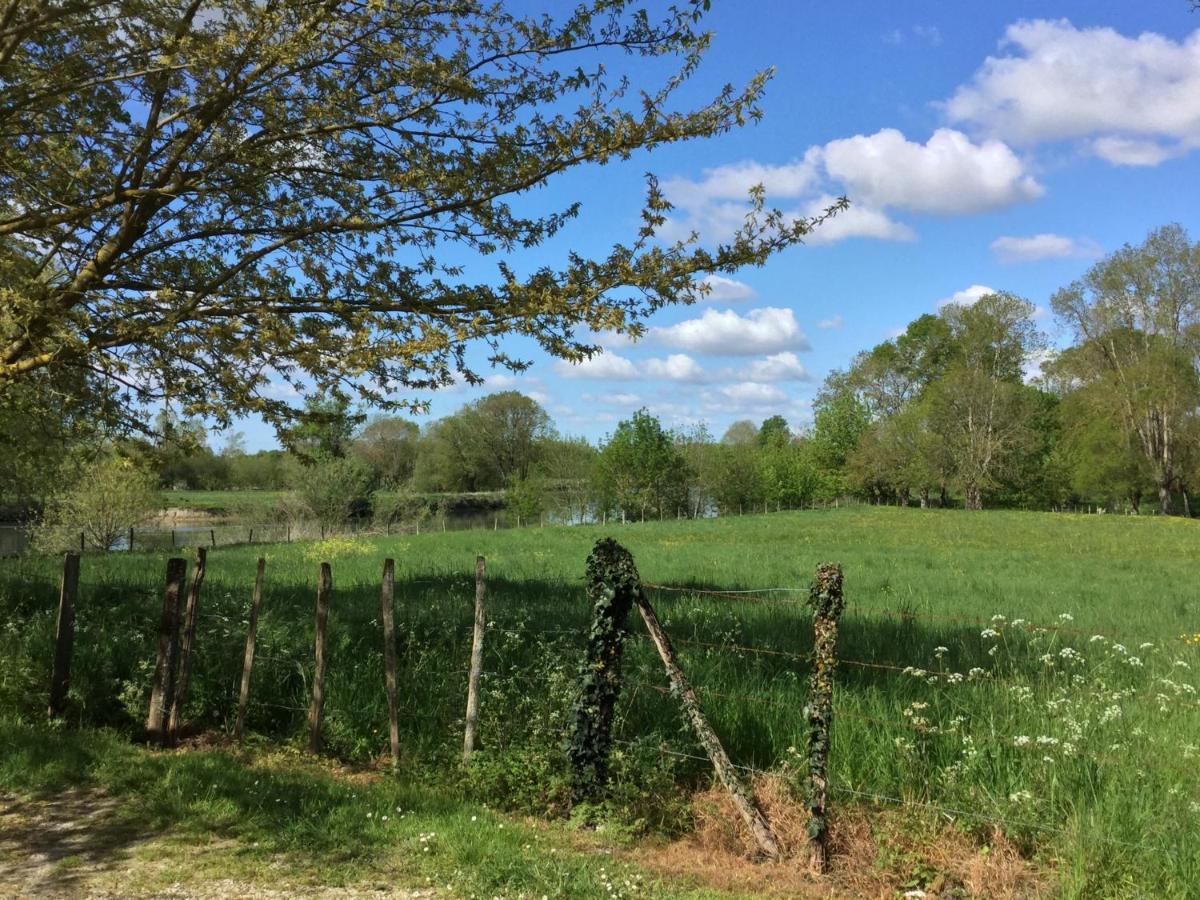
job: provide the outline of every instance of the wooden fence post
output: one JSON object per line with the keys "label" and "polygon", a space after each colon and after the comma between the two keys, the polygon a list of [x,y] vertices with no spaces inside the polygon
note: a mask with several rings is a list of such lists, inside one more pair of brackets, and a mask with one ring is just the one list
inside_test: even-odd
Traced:
{"label": "wooden fence post", "polygon": [[189,695],[199,596],[206,569],[206,550],[202,547],[197,549],[192,578],[188,592],[185,614],[179,647],[178,673],[168,721],[167,738],[169,745],[174,746],[177,742],[185,706]]}
{"label": "wooden fence post", "polygon": [[249,622],[245,645],[237,715],[234,730],[234,739],[241,741],[243,734],[245,715],[248,702],[255,649],[256,635],[266,559],[261,556],[257,562],[256,576],[252,595]]}
{"label": "wooden fence post", "polygon": [[319,754],[321,747],[321,726],[323,710],[324,679],[326,666],[325,651],[325,642],[327,621],[332,585],[331,567],[329,563],[320,564],[317,598],[314,650],[314,669],[309,717],[309,728],[310,732],[309,749],[312,754]]}
{"label": "wooden fence post", "polygon": [[397,697],[397,666],[394,627],[394,559],[388,558],[384,562],[381,586],[381,620],[383,628],[384,646],[385,680],[389,717],[389,739],[391,759],[393,768],[398,767],[400,750],[399,739]]}
{"label": "wooden fence post", "polygon": [[837,662],[836,650],[839,619],[844,608],[842,568],[838,565],[826,563],[817,567],[808,602],[813,610],[814,644],[814,665],[810,683],[810,698],[805,710],[808,727],[807,750],[808,776],[808,803],[811,819],[809,827],[809,869],[815,874],[823,874],[828,868],[828,830],[827,813],[828,767],[832,721],[833,677]]}
{"label": "wooden fence post", "polygon": [[149,739],[162,744],[164,737],[165,716],[169,703],[179,614],[183,583],[186,573],[186,561],[182,558],[172,558],[167,561],[166,582],[159,631],[156,664],[153,677],[150,701],[145,728]]}
{"label": "wooden fence post", "polygon": [[781,859],[781,851],[775,835],[765,817],[757,806],[749,788],[744,784],[703,713],[696,695],[678,664],[673,648],[643,590],[639,589],[636,596],[639,610],[664,665],[675,695],[679,700],[686,716],[711,761],[720,781],[724,785],[764,856],[772,860]]}
{"label": "wooden fence post", "polygon": [[476,556],[475,568],[476,590],[475,594],[473,638],[470,662],[464,741],[463,761],[467,763],[475,748],[479,698],[479,682],[482,671],[483,647],[486,623],[485,612],[486,580],[485,560],[484,556]]}
{"label": "wooden fence post", "polygon": [[216,546],[215,533],[215,529],[210,529],[210,538],[211,546],[215,548]]}
{"label": "wooden fence post", "polygon": [[134,552],[134,530],[133,526],[130,526],[128,532],[128,547],[127,552]]}
{"label": "wooden fence post", "polygon": [[64,557],[64,561],[56,628],[54,664],[51,683],[48,714],[51,719],[61,716],[69,687],[75,620],[75,607],[80,571],[80,555],[68,552]]}

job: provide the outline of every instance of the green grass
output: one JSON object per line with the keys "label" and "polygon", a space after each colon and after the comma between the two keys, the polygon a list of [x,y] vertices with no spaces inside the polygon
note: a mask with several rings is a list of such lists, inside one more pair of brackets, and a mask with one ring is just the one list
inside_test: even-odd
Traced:
{"label": "green grass", "polygon": [[[887,803],[889,798],[965,811],[958,820],[984,833],[993,819],[1039,861],[1055,869],[1062,894],[1070,896],[1186,896],[1200,880],[1200,786],[1195,774],[1200,718],[1195,693],[1200,647],[1179,637],[1200,631],[1194,560],[1200,524],[1183,520],[859,508],[677,523],[471,532],[210,550],[191,715],[215,727],[230,723],[255,557],[269,557],[249,727],[285,747],[302,741],[311,656],[313,597],[318,562],[329,560],[334,572],[326,717],[329,752],[347,759],[367,760],[387,749],[377,582],[384,555],[397,560],[397,618],[405,770],[443,779],[460,747],[475,553],[488,557],[490,619],[481,728],[483,749],[467,777],[449,780],[469,797],[526,812],[557,813],[564,808],[565,784],[561,745],[588,613],[582,582],[583,562],[594,540],[611,532],[633,551],[646,582],[726,589],[806,587],[815,563],[831,559],[845,565],[847,608],[841,638],[832,769],[835,804]],[[771,595],[782,602],[749,602],[654,591],[650,595],[735,763],[794,772],[802,744],[808,666],[795,656],[757,654],[736,648],[759,647],[803,657],[812,641],[801,594]],[[71,721],[133,731],[144,713],[166,553],[85,558]],[[628,686],[619,708],[612,815],[643,830],[672,833],[688,825],[686,797],[677,788],[705,785],[705,765],[658,751],[697,752],[662,685],[661,670],[647,642],[634,639],[627,648]],[[57,564],[29,558],[0,565],[0,609],[7,624],[0,636],[0,708],[30,718],[42,710]],[[1029,630],[1007,624],[1016,618],[1064,630]],[[943,674],[936,678],[901,673],[906,666]]]}
{"label": "green grass", "polygon": [[[60,876],[99,855],[112,859],[133,855],[136,861],[117,870],[118,892],[165,890],[175,883],[225,879],[296,889],[306,886],[377,885],[448,888],[454,896],[510,894],[611,899],[610,883],[619,886],[616,896],[704,898],[712,892],[665,884],[612,854],[614,848],[598,839],[516,821],[496,813],[465,796],[401,778],[347,778],[295,753],[229,749],[165,753],[147,751],[106,730],[61,731],[0,720],[0,789],[51,802],[68,788],[99,788],[120,803],[87,853],[61,858],[52,874]],[[74,799],[71,809],[83,813],[87,805]],[[142,865],[136,865],[137,856],[152,856]]]}
{"label": "green grass", "polygon": [[213,513],[242,516],[255,515],[262,517],[262,521],[268,521],[278,502],[285,492],[268,490],[251,490],[177,491],[163,491],[163,507],[196,510]]}

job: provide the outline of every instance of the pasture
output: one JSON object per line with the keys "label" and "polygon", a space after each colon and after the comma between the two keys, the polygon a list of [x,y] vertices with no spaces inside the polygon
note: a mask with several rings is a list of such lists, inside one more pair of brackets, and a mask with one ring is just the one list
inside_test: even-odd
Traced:
{"label": "pasture", "polygon": [[[844,565],[847,607],[841,631],[831,766],[833,813],[901,809],[915,821],[951,823],[983,848],[999,830],[1066,896],[1189,896],[1200,882],[1200,780],[1195,773],[1200,733],[1200,599],[1196,595],[1195,562],[1200,525],[1179,519],[856,508],[638,525],[480,531],[212,549],[202,596],[190,717],[212,731],[231,726],[256,558],[268,558],[247,730],[270,746],[302,746],[312,660],[313,607],[318,563],[333,567],[325,715],[326,753],[348,763],[369,764],[388,749],[378,582],[384,557],[395,558],[402,768],[497,808],[544,817],[566,813],[567,787],[562,742],[588,622],[582,575],[591,544],[610,533],[634,553],[644,583],[685,589],[648,592],[719,735],[736,764],[793,778],[802,758],[811,629],[803,593],[818,561]],[[153,663],[166,551],[84,557],[68,724],[135,732],[143,718]],[[679,714],[640,622],[631,620],[608,818],[633,834],[674,836],[692,828],[695,793],[709,785],[710,771]],[[0,713],[28,723],[43,717],[58,573],[58,561],[25,557],[0,563]],[[481,751],[464,774],[459,772],[476,553],[487,557],[489,616],[479,731]],[[920,888],[937,874],[914,872]]]}

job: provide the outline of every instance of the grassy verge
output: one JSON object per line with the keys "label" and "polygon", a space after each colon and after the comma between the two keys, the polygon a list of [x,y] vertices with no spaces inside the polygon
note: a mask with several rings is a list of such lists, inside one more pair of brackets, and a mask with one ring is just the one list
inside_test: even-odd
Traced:
{"label": "grassy verge", "polygon": [[[646,582],[730,590],[775,587],[803,590],[817,561],[836,559],[845,565],[848,610],[842,632],[831,771],[836,804],[849,811],[906,805],[961,823],[981,846],[994,828],[1056,872],[1062,893],[1072,896],[1185,896],[1200,879],[1200,783],[1195,776],[1200,716],[1196,693],[1200,659],[1200,616],[1194,561],[1200,522],[999,512],[981,514],[869,508],[642,525],[485,531],[214,549],[209,553],[190,717],[208,727],[228,727],[231,717],[256,556],[269,558],[249,727],[277,747],[302,741],[312,652],[313,586],[318,563],[332,562],[335,586],[328,653],[327,747],[340,760],[367,762],[387,747],[377,586],[383,556],[395,557],[404,766],[433,780],[453,767],[461,737],[475,553],[488,557],[490,628],[486,647],[480,759],[461,788],[474,802],[552,818],[564,810],[562,742],[587,623],[582,564],[593,541],[611,531],[631,549]],[[788,593],[737,601],[684,592],[651,594],[709,715],[737,764],[792,773],[803,740],[810,631],[806,610]],[[70,722],[134,732],[145,710],[166,552],[85,559]],[[707,788],[709,775],[671,699],[661,694],[661,667],[645,640],[628,643],[626,691],[619,708],[611,819],[638,834],[676,835],[692,827],[693,793]],[[29,720],[43,710],[56,581],[56,561],[29,559],[0,563],[0,709]]]}
{"label": "grassy verge", "polygon": [[[93,841],[111,861],[130,855],[136,863],[113,872],[124,889],[152,892],[178,882],[195,885],[221,880],[280,888],[393,885],[415,888],[435,887],[439,895],[598,897],[629,896],[701,898],[713,893],[662,883],[623,858],[622,849],[593,837],[503,817],[443,785],[435,787],[398,777],[358,773],[276,750],[191,749],[174,753],[151,752],[105,730],[66,731],[31,727],[6,720],[0,732],[0,790],[32,798],[51,798],[77,788],[99,789],[120,802]],[[135,860],[153,855],[153,865],[137,865]]]}

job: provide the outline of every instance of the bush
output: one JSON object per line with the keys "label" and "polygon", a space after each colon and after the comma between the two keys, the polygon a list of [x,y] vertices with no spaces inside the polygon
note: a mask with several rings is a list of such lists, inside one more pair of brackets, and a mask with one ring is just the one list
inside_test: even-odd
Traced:
{"label": "bush", "polygon": [[104,456],[79,469],[64,469],[70,479],[48,502],[44,515],[34,530],[32,545],[41,552],[55,553],[77,548],[81,533],[88,547],[108,551],[131,528],[151,518],[161,507],[161,498],[154,475],[129,461],[112,456]]}
{"label": "bush", "polygon": [[349,519],[367,517],[371,514],[373,495],[371,473],[363,464],[354,459],[327,457],[303,469],[294,497],[325,530],[341,529]]}

